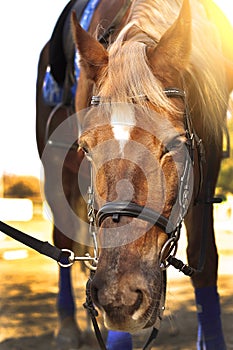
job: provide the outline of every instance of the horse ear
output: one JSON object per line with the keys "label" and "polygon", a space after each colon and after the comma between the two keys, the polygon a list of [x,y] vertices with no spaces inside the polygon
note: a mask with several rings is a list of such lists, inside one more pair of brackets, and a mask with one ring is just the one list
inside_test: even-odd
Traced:
{"label": "horse ear", "polygon": [[95,80],[98,75],[100,68],[107,65],[108,61],[108,53],[106,49],[94,38],[86,31],[81,27],[77,19],[75,11],[73,11],[71,19],[72,23],[72,27],[73,35],[77,48],[79,52],[81,65],[83,66],[86,71],[88,78]]}
{"label": "horse ear", "polygon": [[166,79],[166,75],[169,77],[173,76],[174,71],[180,71],[184,70],[187,66],[189,62],[190,55],[191,49],[191,14],[189,0],[184,0],[180,13],[177,19],[174,23],[164,34],[161,38],[158,44],[155,48],[148,48],[147,55],[150,63],[156,75],[157,75],[163,79]]}

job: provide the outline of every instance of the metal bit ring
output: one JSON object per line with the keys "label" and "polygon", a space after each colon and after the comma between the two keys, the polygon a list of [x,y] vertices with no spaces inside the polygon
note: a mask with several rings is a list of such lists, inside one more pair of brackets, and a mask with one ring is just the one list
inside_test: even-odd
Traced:
{"label": "metal bit ring", "polygon": [[65,268],[71,267],[74,263],[75,261],[75,257],[74,252],[68,249],[61,249],[62,253],[69,253],[70,255],[68,257],[68,261],[67,263],[63,263],[60,261],[58,261],[58,265]]}

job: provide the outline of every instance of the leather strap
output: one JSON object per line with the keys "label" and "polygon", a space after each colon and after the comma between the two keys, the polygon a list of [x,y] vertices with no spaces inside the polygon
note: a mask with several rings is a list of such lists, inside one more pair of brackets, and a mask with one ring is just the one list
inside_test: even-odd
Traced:
{"label": "leather strap", "polygon": [[109,36],[113,33],[114,33],[117,28],[121,22],[122,19],[125,15],[131,4],[132,0],[125,0],[124,6],[123,4],[121,8],[122,9],[120,9],[110,25],[106,30],[98,39],[99,42],[104,46],[106,46],[108,43]]}
{"label": "leather strap", "polygon": [[58,248],[54,246],[53,247],[50,243],[41,241],[22,232],[8,225],[1,221],[0,222],[0,231],[6,234],[16,240],[35,250],[40,253],[49,257],[57,261],[58,263],[60,260],[62,255],[62,251]]}
{"label": "leather strap", "polygon": [[117,201],[119,202],[109,202],[102,206],[102,208],[98,211],[96,219],[97,221],[97,225],[100,227],[104,220],[108,217],[112,217],[114,222],[119,222],[121,216],[126,216],[140,219],[148,222],[161,228],[169,237],[173,233],[174,229],[168,219],[159,213],[149,208],[139,205],[135,203],[131,202]]}

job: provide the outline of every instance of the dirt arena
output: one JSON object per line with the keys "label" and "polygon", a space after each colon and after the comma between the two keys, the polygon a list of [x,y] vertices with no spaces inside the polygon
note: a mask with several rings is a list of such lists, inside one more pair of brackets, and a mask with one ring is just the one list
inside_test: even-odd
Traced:
{"label": "dirt arena", "polygon": [[[2,235],[0,235],[0,260],[1,272],[0,295],[0,350],[56,350],[53,333],[57,326],[56,303],[58,268],[55,262]],[[196,350],[196,314],[192,288],[189,278],[183,276],[170,266],[168,276],[168,288],[166,310],[159,335],[153,346],[153,350],[161,349],[166,350]],[[233,271],[232,267],[233,245],[233,227],[232,220],[226,221],[222,215],[222,219],[216,222],[216,237],[218,245],[220,259],[219,268],[219,290],[221,297],[223,326],[228,350],[233,350]],[[78,312],[78,323],[85,332],[86,325],[85,316],[82,306],[85,298],[84,293],[85,277],[80,271],[78,262],[72,271],[75,284],[75,290]],[[16,227],[37,237],[42,240],[50,240],[51,225],[48,221],[39,219],[28,222],[14,223]],[[185,260],[185,239],[183,234],[179,247],[178,257]],[[134,339],[134,349],[140,349],[142,340],[146,335],[140,335]],[[84,347],[79,350],[98,350],[98,345]]]}

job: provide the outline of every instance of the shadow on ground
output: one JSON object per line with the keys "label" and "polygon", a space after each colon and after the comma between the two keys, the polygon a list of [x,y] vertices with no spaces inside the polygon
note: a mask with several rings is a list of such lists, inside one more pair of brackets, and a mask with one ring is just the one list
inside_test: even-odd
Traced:
{"label": "shadow on ground", "polygon": [[[37,274],[32,274],[27,271],[25,274],[21,274],[22,266],[17,270],[6,274],[5,279],[6,283],[1,287],[0,310],[0,334],[2,341],[0,344],[0,350],[57,350],[54,341],[53,333],[57,326],[56,301],[56,279],[54,275],[49,273]],[[196,315],[191,284],[189,280],[183,278],[169,282],[167,301],[167,308],[160,332],[152,350],[162,349],[165,350],[195,350],[196,332]],[[233,349],[233,337],[232,326],[233,322],[232,283],[232,276],[221,276],[219,285],[222,292],[222,305],[223,323],[228,346],[228,350]],[[84,300],[84,288],[75,286],[75,291],[77,295],[79,322],[81,327],[85,327],[85,312],[83,311],[82,304]],[[145,335],[135,336],[134,345],[134,349],[140,349],[145,339]],[[98,346],[94,347],[87,346],[80,348],[83,350],[98,350]]]}

